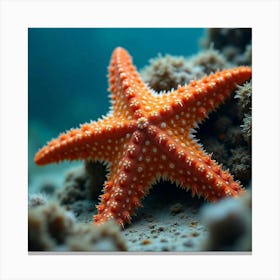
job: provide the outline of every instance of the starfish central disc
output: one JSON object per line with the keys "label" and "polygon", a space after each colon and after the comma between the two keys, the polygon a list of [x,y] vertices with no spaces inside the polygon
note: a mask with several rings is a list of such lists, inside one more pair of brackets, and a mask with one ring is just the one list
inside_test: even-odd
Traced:
{"label": "starfish central disc", "polygon": [[137,120],[137,125],[138,129],[142,130],[147,127],[148,127],[149,123],[148,119],[146,117],[142,117]]}

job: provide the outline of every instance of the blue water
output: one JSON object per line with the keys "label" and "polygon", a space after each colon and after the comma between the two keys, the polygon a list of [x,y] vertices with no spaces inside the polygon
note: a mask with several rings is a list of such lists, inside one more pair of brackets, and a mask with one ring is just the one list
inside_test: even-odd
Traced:
{"label": "blue water", "polygon": [[[48,128],[55,133],[54,137],[58,133],[77,126],[81,123],[96,119],[108,112],[109,104],[108,95],[107,69],[113,49],[118,46],[126,48],[132,56],[138,70],[147,64],[149,59],[155,56],[159,53],[163,54],[182,55],[186,56],[194,54],[199,50],[199,40],[203,35],[204,29],[187,29],[181,28],[175,29],[131,28],[31,28],[28,31],[28,102],[29,123],[36,121],[42,124],[42,129]],[[40,136],[43,141],[51,140]],[[39,125],[37,133],[41,134]]]}

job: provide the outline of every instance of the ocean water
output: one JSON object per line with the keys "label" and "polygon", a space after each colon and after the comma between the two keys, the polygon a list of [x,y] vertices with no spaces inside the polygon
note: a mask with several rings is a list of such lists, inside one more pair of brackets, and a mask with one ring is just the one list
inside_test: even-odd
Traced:
{"label": "ocean water", "polygon": [[74,28],[29,28],[28,33],[28,104],[29,138],[34,149],[38,149],[47,141],[64,131],[77,126],[81,123],[96,119],[107,113],[109,108],[107,70],[112,52],[116,46],[122,46],[129,51],[138,70],[147,65],[150,58],[156,57],[159,53],[163,54],[181,55],[188,56],[196,53],[199,49],[199,40],[204,34],[204,29],[171,28]]}

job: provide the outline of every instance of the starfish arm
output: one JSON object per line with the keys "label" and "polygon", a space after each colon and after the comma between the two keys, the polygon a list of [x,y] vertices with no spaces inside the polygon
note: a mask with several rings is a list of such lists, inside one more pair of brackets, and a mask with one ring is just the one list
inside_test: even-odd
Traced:
{"label": "starfish arm", "polygon": [[148,191],[152,184],[153,179],[153,175],[147,170],[148,166],[143,162],[145,157],[143,149],[145,145],[145,135],[139,131],[135,131],[132,135],[130,140],[127,144],[126,149],[123,150],[120,161],[113,162],[109,169],[110,169],[110,175],[105,183],[104,193],[101,197],[100,204],[97,206],[98,214],[94,216],[94,223],[102,223],[109,219],[113,218],[119,222],[122,226],[126,223],[130,222],[132,216],[137,208],[141,206],[141,201]]}
{"label": "starfish arm", "polygon": [[119,47],[114,50],[112,55],[111,62],[109,68],[109,78],[111,97],[114,111],[116,116],[122,117],[126,116],[131,118],[134,117],[138,118],[143,117],[145,113],[151,110],[153,102],[151,101],[152,97],[149,92],[151,92],[147,85],[145,85],[135,67],[133,66],[131,57],[125,49]]}
{"label": "starfish arm", "polygon": [[35,163],[39,165],[43,165],[51,163],[58,162],[65,160],[77,160],[81,159],[83,160],[87,159],[105,161],[110,161],[114,155],[113,147],[116,140],[124,137],[135,129],[135,123],[118,119],[113,116],[108,116],[95,122],[86,123],[80,126],[80,128],[72,129],[65,133],[63,133],[56,139],[51,140],[46,146],[39,150],[34,159]]}
{"label": "starfish arm", "polygon": [[154,126],[150,128],[151,139],[154,145],[158,145],[165,156],[166,154],[166,168],[163,174],[173,181],[175,182],[185,189],[191,189],[193,194],[201,195],[206,199],[210,201],[214,201],[226,196],[231,196],[235,197],[240,195],[243,191],[243,189],[239,183],[234,181],[232,176],[226,171],[222,170],[221,166],[216,163],[207,153],[203,151],[199,145],[193,140],[190,137],[183,142],[176,137],[175,139],[170,137],[167,132]]}
{"label": "starfish arm", "polygon": [[193,81],[188,85],[179,87],[177,90],[163,96],[158,96],[159,102],[164,104],[159,111],[157,116],[153,122],[156,123],[167,117],[171,117],[177,114],[181,117],[184,111],[185,126],[186,125],[190,127],[204,119],[222,103],[228,98],[230,94],[238,85],[242,84],[251,77],[251,67],[241,66],[236,68],[216,72],[215,74],[205,77],[198,81]]}

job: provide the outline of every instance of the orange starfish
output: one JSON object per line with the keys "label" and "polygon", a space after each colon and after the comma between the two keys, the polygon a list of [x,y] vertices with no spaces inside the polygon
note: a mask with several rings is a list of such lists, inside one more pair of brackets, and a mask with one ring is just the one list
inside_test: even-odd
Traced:
{"label": "orange starfish", "polygon": [[105,163],[109,171],[100,203],[97,207],[99,213],[93,217],[96,223],[102,223],[109,219],[115,219],[122,225],[131,221],[131,216],[141,204],[141,200],[155,182],[161,178],[170,180],[187,190],[191,189],[193,194],[201,195],[210,202],[226,196],[239,196],[244,191],[240,184],[234,181],[228,171],[224,171],[202,148],[192,134],[194,128],[212,111],[227,98],[236,87],[236,84],[242,84],[251,77],[251,69],[247,67],[240,67],[215,73],[198,81],[192,81],[188,86],[181,86],[176,90],[169,93],[155,94],[148,86],[144,84],[132,63],[131,58],[125,49],[118,47],[113,52],[109,70],[109,78],[112,103],[112,111],[106,116],[95,122],[87,123],[60,135],[57,139],[51,141],[35,155],[35,162],[40,165],[67,160],[98,160]]}

